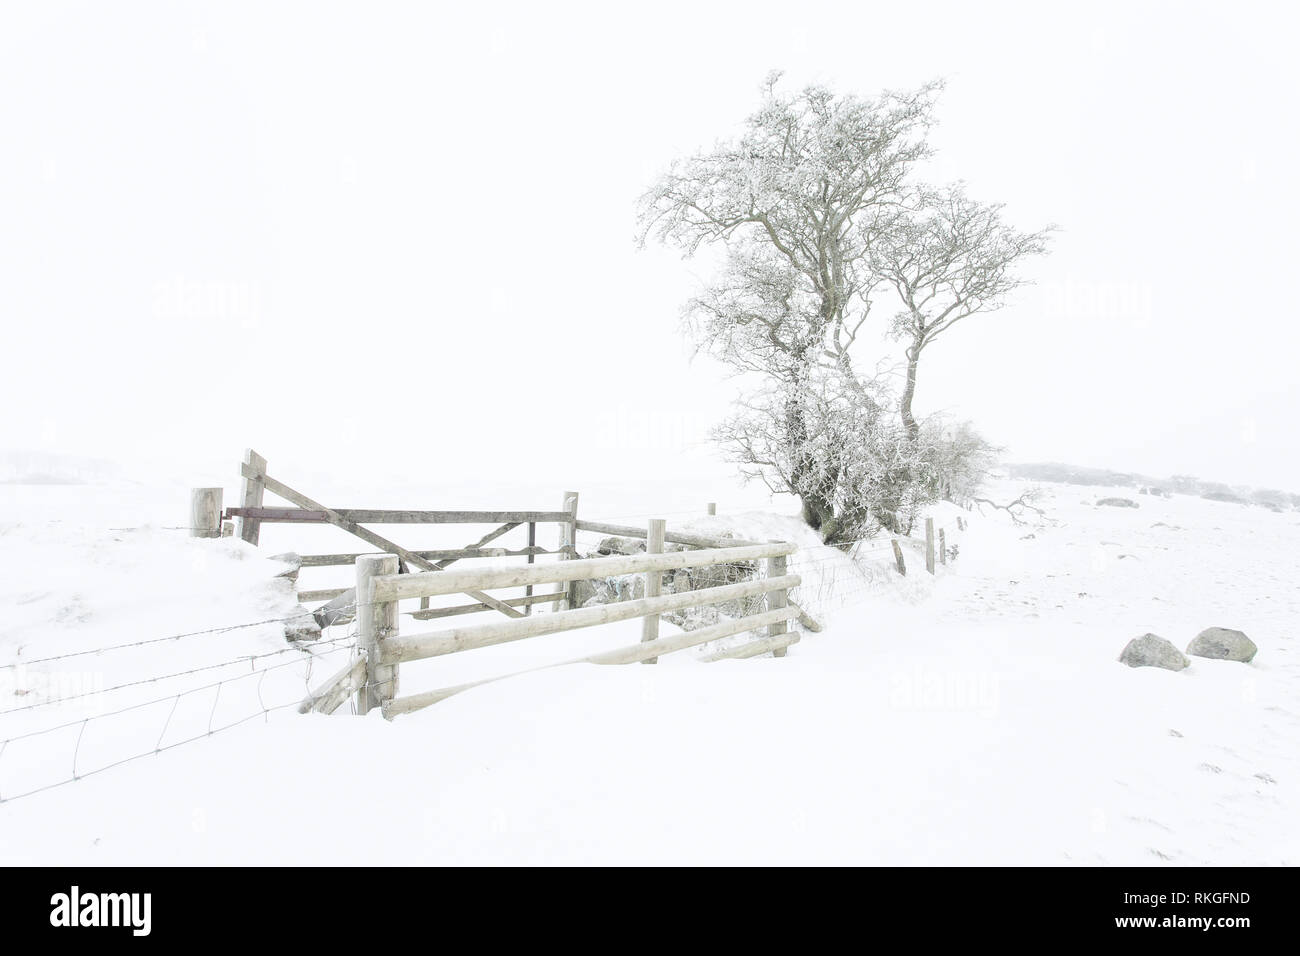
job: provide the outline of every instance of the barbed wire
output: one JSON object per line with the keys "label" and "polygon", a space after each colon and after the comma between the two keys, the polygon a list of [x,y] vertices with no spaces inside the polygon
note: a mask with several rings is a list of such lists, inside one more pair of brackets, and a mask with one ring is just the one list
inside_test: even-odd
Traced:
{"label": "barbed wire", "polygon": [[86,722],[115,716],[158,703],[221,686],[223,684],[242,680],[268,672],[300,664],[306,664],[310,667],[316,659],[328,656],[349,648],[336,646],[320,654],[310,654],[310,660],[299,659],[271,665],[210,683],[188,688],[156,698],[127,705],[117,709],[85,717],[76,718],[67,722],[32,731],[28,731],[0,739],[4,743],[47,734]]}
{"label": "barbed wire", "polygon": [[[150,646],[193,637],[224,633],[237,630],[279,623],[291,623],[307,617],[314,617],[315,611],[305,610],[289,616],[186,632],[133,642],[129,642],[22,661],[0,664],[0,669],[12,669],[80,657],[127,649]],[[340,605],[339,610],[356,609],[363,605]]]}
{"label": "barbed wire", "polygon": [[[261,686],[267,672],[306,663],[307,669],[303,679],[307,694],[311,693],[310,682],[314,661],[352,648],[336,646],[321,653],[309,653],[306,661],[300,659],[255,669],[246,674],[238,675],[86,717],[0,739],[0,761],[11,743],[48,735],[75,727],[79,728],[74,749],[70,776],[19,793],[5,795],[0,787],[0,804],[53,789],[148,756],[153,756],[234,728],[259,717],[269,718],[270,713],[301,704],[303,698],[299,695],[293,700],[268,706],[262,698]],[[172,705],[153,749],[119,759],[89,771],[78,772],[78,764],[81,745],[88,724],[170,701]],[[216,690],[206,732],[164,745],[163,743],[181,698],[209,691]],[[251,714],[225,725],[214,727],[213,723],[224,685],[258,677],[257,693],[259,708]],[[239,660],[227,663],[243,663]]]}
{"label": "barbed wire", "polygon": [[254,661],[294,652],[311,656],[320,656],[311,653],[315,648],[349,642],[355,638],[355,631],[344,637],[291,646],[258,654],[244,655],[218,663],[203,665],[176,672],[130,681],[104,688],[94,689],[81,694],[67,695],[17,707],[0,710],[0,717],[11,714],[114,692],[129,688],[163,681],[247,663],[251,667]]}

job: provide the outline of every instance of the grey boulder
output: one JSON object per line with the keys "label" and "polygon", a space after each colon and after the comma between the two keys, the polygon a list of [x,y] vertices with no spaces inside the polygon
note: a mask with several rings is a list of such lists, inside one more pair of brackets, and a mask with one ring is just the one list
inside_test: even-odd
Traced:
{"label": "grey boulder", "polygon": [[602,539],[597,549],[597,554],[603,556],[620,554],[625,555],[635,555],[645,551],[646,545],[645,540],[627,537],[612,536]]}
{"label": "grey boulder", "polygon": [[1219,627],[1212,627],[1204,630],[1193,639],[1187,648],[1187,654],[1206,658],[1245,662],[1251,662],[1259,648],[1241,631]]}
{"label": "grey boulder", "polygon": [[1131,667],[1157,667],[1177,671],[1190,666],[1190,660],[1169,641],[1154,634],[1148,633],[1132,639],[1125,647],[1119,658],[1120,662]]}

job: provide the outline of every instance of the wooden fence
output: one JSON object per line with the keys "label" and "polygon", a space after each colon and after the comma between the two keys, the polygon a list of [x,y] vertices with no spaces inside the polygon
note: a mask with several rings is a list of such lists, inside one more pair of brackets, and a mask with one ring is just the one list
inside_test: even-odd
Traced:
{"label": "wooden fence", "polygon": [[[287,555],[296,587],[299,569],[353,565],[356,583],[351,587],[296,591],[302,603],[324,602],[315,612],[318,629],[356,619],[360,655],[308,696],[300,709],[330,713],[352,698],[359,714],[378,708],[389,718],[428,706],[469,688],[513,674],[398,697],[399,670],[402,663],[641,617],[643,639],[637,644],[545,666],[583,662],[603,664],[654,663],[658,657],[754,630],[764,636],[704,655],[703,661],[750,657],[769,652],[778,657],[801,638],[791,621],[814,633],[822,626],[789,596],[802,579],[787,571],[787,558],[799,549],[793,543],[756,541],[668,530],[662,520],[650,520],[645,528],[578,518],[578,492],[565,492],[559,511],[448,511],[330,508],[268,475],[266,459],[250,449],[241,465],[242,505],[221,511],[221,489],[194,489],[190,532],[203,537],[230,533],[235,518],[241,539],[257,545],[262,523],[321,523],[339,527],[382,552]],[[362,524],[494,524],[498,527],[460,549],[408,550]],[[643,574],[644,597],[579,607],[576,593],[579,582]],[[665,573],[716,566],[754,567],[754,576],[713,586],[661,593]],[[419,622],[492,610],[508,619],[426,633],[403,634],[399,625],[399,601],[417,599],[421,606],[405,613]],[[741,614],[695,629],[660,637],[660,615],[740,601]],[[577,532],[646,540],[646,552],[578,559]],[[925,519],[925,563],[931,574],[949,558],[946,530]],[[520,525],[527,528],[527,547],[513,549],[489,546]],[[554,551],[537,546],[537,524],[556,523],[560,538]],[[521,566],[475,568],[455,562],[504,557],[525,558]],[[473,603],[431,607],[430,599],[467,594]],[[896,538],[890,542],[899,574],[907,574],[902,551]],[[267,507],[262,499],[268,490],[294,507]],[[523,595],[492,595],[487,592],[523,587]],[[533,616],[533,606],[551,604],[551,614]],[[555,556],[556,562],[536,563],[538,555]],[[765,575],[757,575],[756,562],[764,562]],[[716,504],[708,503],[706,513],[716,515]],[[664,552],[665,545],[678,545],[682,550]],[[750,611],[756,598],[761,611]]]}
{"label": "wooden fence", "polygon": [[[788,600],[788,591],[800,584],[800,576],[786,573],[784,559],[798,548],[792,543],[774,542],[697,550],[580,559],[521,567],[487,568],[399,574],[395,556],[360,556],[356,561],[359,639],[364,661],[339,672],[314,694],[308,709],[329,711],[354,693],[359,714],[378,707],[389,718],[428,706],[486,680],[398,697],[399,668],[402,663],[641,617],[647,622],[640,643],[550,665],[573,663],[622,664],[645,661],[748,631],[763,629],[765,636],[709,655],[712,660],[749,657],[768,652],[782,652],[801,637],[787,625],[801,614]],[[427,633],[401,634],[397,604],[402,600],[531,585],[570,585],[575,581],[629,574],[646,574],[646,598],[565,610],[535,617],[451,628]],[[670,594],[652,594],[665,572],[718,565],[765,561],[766,574],[750,580]],[[658,616],[670,612],[755,598],[765,596],[764,609],[706,627],[662,637],[657,635]]]}
{"label": "wooden fence", "polygon": [[[220,511],[220,489],[195,489],[191,522],[200,528],[193,533],[209,536],[208,525],[219,526],[222,518],[237,520],[239,538],[257,546],[263,523],[328,524],[340,528],[385,553],[395,555],[399,574],[418,569],[427,572],[444,570],[454,563],[465,559],[521,557],[531,566],[540,555],[556,555],[562,560],[573,556],[578,493],[566,491],[561,510],[432,511],[428,510],[330,508],[267,474],[267,459],[250,449],[241,465],[242,505]],[[430,525],[486,524],[499,526],[461,548],[428,550],[408,549],[366,527],[365,524]],[[558,609],[568,600],[568,592],[535,595],[530,584],[522,595],[497,598],[472,588],[466,592],[476,603],[433,608],[426,597],[414,615],[420,620],[492,610],[511,618],[530,616],[533,605],[550,602]],[[304,606],[324,602],[315,613],[318,628],[351,621],[356,603],[354,587],[298,589],[297,598]],[[297,586],[299,569],[351,565],[368,553],[288,554],[280,556],[292,564],[290,575]],[[552,522],[560,526],[560,545],[553,551],[537,545],[537,526]],[[488,547],[520,526],[526,527],[527,542],[524,548]],[[263,504],[266,491],[278,496],[295,507],[270,507]],[[210,492],[216,490],[215,507]]]}

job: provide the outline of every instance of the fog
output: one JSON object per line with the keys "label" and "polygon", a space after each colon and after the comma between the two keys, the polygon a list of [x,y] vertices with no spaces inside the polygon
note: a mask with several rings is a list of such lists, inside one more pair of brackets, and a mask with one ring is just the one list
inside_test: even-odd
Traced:
{"label": "fog", "polygon": [[1293,438],[1300,393],[1294,372],[1300,338],[1287,285],[1297,257],[1297,77],[1294,14],[1282,5],[1086,4],[1065,11],[1038,4],[490,4],[473,9],[427,4],[59,4],[7,5],[0,17],[0,290],[6,348],[1,445],[229,479],[243,448],[254,446],[276,465],[351,474],[438,475],[444,482],[525,475],[568,483],[628,476],[662,480],[732,474],[705,438],[735,392],[714,363],[692,357],[679,331],[680,307],[711,267],[660,248],[635,249],[634,200],[670,160],[730,134],[756,104],[764,74],[781,68],[792,87],[816,81],[861,94],[946,78],[928,177],[965,180],[975,198],[1006,203],[1008,218],[1025,229],[1058,222],[1063,229],[1010,308],[962,324],[926,353],[916,407],[972,420],[1014,460],[1052,460],[1300,490],[1300,456]]}

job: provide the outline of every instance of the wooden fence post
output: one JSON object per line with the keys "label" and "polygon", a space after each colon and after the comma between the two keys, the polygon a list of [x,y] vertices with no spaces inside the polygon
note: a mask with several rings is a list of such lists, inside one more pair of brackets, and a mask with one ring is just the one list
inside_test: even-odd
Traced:
{"label": "wooden fence post", "polygon": [[[560,533],[559,544],[561,552],[559,560],[570,560],[576,558],[576,527],[579,493],[575,491],[565,491],[561,510],[570,514],[570,519],[560,524]],[[565,600],[553,602],[553,611],[576,607],[576,598],[577,582],[570,582],[565,589]],[[572,553],[564,551],[565,547],[573,549]]]}
{"label": "wooden fence post", "polygon": [[707,513],[710,517],[716,515],[716,502],[709,502],[707,505]]}
{"label": "wooden fence post", "polygon": [[927,518],[925,526],[926,570],[933,575],[935,572],[935,546],[934,523],[932,518]]}
{"label": "wooden fence post", "polygon": [[[242,483],[241,506],[245,508],[261,507],[263,503],[264,485],[260,479],[244,477]],[[246,517],[239,517],[237,531],[240,538],[251,545],[259,544],[260,520]],[[249,448],[245,453],[243,463],[261,475],[265,475],[267,467],[267,460]]]}
{"label": "wooden fence post", "polygon": [[[646,554],[658,554],[663,552],[666,522],[662,519],[650,519],[648,522],[646,548]],[[650,614],[643,618],[642,643],[655,640],[659,637],[660,614]],[[650,571],[645,574],[645,598],[658,597],[661,593],[663,572]],[[655,657],[643,660],[643,664],[655,664],[659,658]]]}
{"label": "wooden fence post", "polygon": [[945,529],[940,528],[938,533],[939,541],[939,559],[941,564],[947,565],[946,540]]}
{"label": "wooden fence post", "polygon": [[[527,547],[529,550],[526,561],[529,565],[535,563],[535,556],[532,551],[536,544],[536,522],[529,522],[527,528]],[[533,585],[527,585],[525,591],[525,596],[530,598],[533,594]],[[525,616],[531,615],[532,603],[526,603],[524,611]],[[427,606],[427,600],[422,603],[422,607]]]}
{"label": "wooden fence post", "polygon": [[[787,560],[784,555],[767,559],[767,577],[781,577],[786,574]],[[768,593],[767,605],[769,610],[784,609],[788,604],[788,591],[784,589]],[[781,621],[768,626],[768,638],[786,634],[788,630],[788,622]],[[786,647],[781,647],[773,650],[773,657],[786,657]]]}
{"label": "wooden fence post", "polygon": [[359,645],[366,659],[366,677],[357,693],[356,710],[359,715],[364,715],[396,696],[398,685],[398,664],[379,664],[379,641],[384,638],[396,637],[398,633],[398,601],[374,603],[372,579],[376,576],[398,574],[399,558],[395,555],[361,555],[356,560],[356,588],[355,595]]}
{"label": "wooden fence post", "polygon": [[904,577],[906,574],[906,568],[903,553],[897,539],[892,539],[892,546],[898,572]]}
{"label": "wooden fence post", "polygon": [[194,488],[191,493],[191,500],[189,528],[191,537],[215,538],[221,536],[221,521],[223,488]]}

